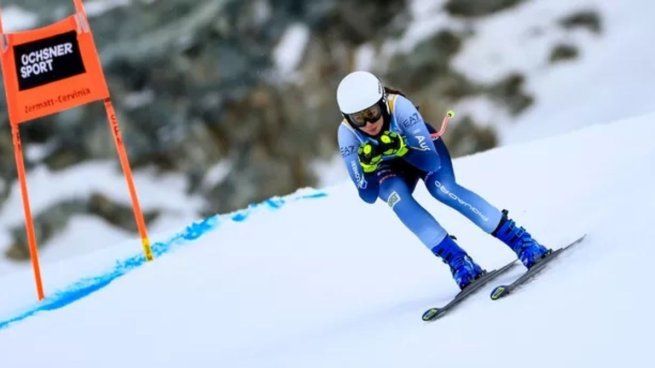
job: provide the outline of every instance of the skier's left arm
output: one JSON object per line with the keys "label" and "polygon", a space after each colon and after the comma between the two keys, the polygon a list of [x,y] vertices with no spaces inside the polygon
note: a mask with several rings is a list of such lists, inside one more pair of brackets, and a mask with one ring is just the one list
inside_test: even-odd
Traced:
{"label": "skier's left arm", "polygon": [[379,187],[377,178],[375,172],[369,173],[365,173],[362,168],[358,157],[358,148],[361,144],[352,131],[343,124],[339,127],[338,134],[338,140],[340,151],[347,169],[349,176],[357,188],[360,198],[366,202],[371,204],[376,202],[379,192]]}
{"label": "skier's left arm", "polygon": [[398,96],[395,103],[395,114],[396,120],[409,150],[403,159],[416,167],[426,172],[434,172],[439,170],[441,166],[440,159],[426,125],[421,115],[411,101],[402,96]]}

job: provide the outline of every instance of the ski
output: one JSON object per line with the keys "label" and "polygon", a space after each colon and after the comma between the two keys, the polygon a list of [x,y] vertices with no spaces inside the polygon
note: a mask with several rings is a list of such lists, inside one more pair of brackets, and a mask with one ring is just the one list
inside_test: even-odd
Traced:
{"label": "ski", "polygon": [[501,285],[494,288],[490,295],[492,300],[497,300],[508,295],[516,289],[530,280],[538,273],[545,268],[546,265],[572,246],[581,242],[586,236],[586,234],[571,243],[559,249],[553,251],[540,260],[513,282],[508,285]]}
{"label": "ski", "polygon": [[442,307],[434,307],[425,311],[422,316],[422,320],[427,322],[435,320],[443,316],[448,311],[452,309],[467,297],[477,291],[483,286],[496,277],[505,272],[514,266],[516,261],[513,261],[498,269],[486,272],[479,278],[475,280],[458,293],[449,303]]}

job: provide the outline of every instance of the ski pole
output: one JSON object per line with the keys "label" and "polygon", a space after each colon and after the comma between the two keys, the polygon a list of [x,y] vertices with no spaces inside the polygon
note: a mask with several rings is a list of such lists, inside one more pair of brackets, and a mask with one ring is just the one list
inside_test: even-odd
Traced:
{"label": "ski pole", "polygon": [[434,140],[442,136],[445,132],[447,128],[449,122],[451,118],[455,117],[455,113],[453,110],[449,110],[442,121],[441,126],[438,132],[436,133],[431,134],[431,138]]}

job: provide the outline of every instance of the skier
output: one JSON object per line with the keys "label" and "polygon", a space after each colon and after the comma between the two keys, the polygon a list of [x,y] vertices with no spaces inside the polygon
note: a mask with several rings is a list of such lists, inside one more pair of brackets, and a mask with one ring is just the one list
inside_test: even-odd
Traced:
{"label": "skier", "polygon": [[436,199],[458,211],[484,231],[499,239],[513,250],[528,269],[551,251],[533,239],[531,235],[507,216],[507,210],[500,211],[478,195],[456,183],[450,155],[442,139],[432,140],[431,135],[435,130],[425,122],[415,106],[399,92],[384,87],[377,77],[368,72],[356,71],[343,78],[337,89],[337,103],[344,118],[338,129],[338,143],[350,177],[356,186],[362,200],[368,203],[374,203],[378,197],[387,203],[400,219],[433,253],[447,264],[459,288],[463,289],[485,272],[454,240],[446,231],[412,196],[419,178],[423,180],[430,194]]}

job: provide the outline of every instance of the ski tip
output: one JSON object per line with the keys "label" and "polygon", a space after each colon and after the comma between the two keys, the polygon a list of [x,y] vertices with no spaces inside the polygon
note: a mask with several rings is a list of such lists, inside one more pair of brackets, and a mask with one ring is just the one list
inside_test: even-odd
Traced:
{"label": "ski tip", "polygon": [[509,292],[506,286],[502,285],[495,288],[494,288],[489,297],[493,300],[497,300],[509,294]]}
{"label": "ski tip", "polygon": [[431,321],[436,319],[441,316],[441,309],[437,308],[431,308],[424,312],[424,313],[422,317],[422,320],[428,322],[426,321]]}
{"label": "ski tip", "polygon": [[584,241],[587,236],[589,234],[585,233],[584,234],[580,236],[577,240],[574,241],[574,243],[578,243]]}
{"label": "ski tip", "polygon": [[553,249],[553,252],[564,250],[573,246],[577,244],[582,242],[587,236],[587,234],[586,233],[582,235],[568,244],[558,249]]}

